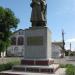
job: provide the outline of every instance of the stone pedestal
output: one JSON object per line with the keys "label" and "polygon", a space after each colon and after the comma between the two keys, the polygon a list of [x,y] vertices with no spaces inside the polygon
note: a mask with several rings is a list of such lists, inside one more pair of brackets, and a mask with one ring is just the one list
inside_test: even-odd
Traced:
{"label": "stone pedestal", "polygon": [[24,58],[27,59],[47,59],[51,58],[51,31],[46,27],[32,27],[30,28],[25,30],[25,54]]}

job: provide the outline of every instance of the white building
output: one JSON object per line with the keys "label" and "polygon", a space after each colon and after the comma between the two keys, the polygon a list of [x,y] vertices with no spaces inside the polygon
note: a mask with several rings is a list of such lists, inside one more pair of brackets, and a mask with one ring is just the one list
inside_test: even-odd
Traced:
{"label": "white building", "polygon": [[62,42],[52,42],[52,58],[57,58],[61,57],[62,53],[61,55],[62,52],[62,48],[63,44]]}
{"label": "white building", "polygon": [[[24,56],[24,49],[25,51],[24,44],[24,30],[21,29],[17,31],[13,33],[14,34],[10,37],[11,41],[11,45],[12,46],[8,47],[7,51],[7,55],[10,56]],[[53,42],[52,45],[52,57],[54,58],[58,58],[60,56],[61,52],[62,49],[60,45],[62,45],[62,43],[60,42]]]}
{"label": "white building", "polygon": [[24,50],[24,30],[21,29],[17,31],[13,33],[13,34],[10,38],[11,42],[11,46],[9,47],[8,47],[7,51],[7,55],[10,56],[23,56]]}

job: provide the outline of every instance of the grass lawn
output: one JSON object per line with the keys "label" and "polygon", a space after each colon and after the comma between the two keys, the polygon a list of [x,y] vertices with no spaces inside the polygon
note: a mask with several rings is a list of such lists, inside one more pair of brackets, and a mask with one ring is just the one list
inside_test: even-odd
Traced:
{"label": "grass lawn", "polygon": [[0,58],[0,64],[3,64],[11,62],[20,62],[21,61],[21,57],[3,57],[5,58]]}

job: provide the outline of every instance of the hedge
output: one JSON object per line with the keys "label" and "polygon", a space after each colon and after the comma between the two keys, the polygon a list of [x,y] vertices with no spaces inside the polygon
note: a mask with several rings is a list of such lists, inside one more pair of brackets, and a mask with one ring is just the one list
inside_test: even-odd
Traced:
{"label": "hedge", "polygon": [[75,66],[72,65],[68,65],[66,71],[66,75],[75,75]]}
{"label": "hedge", "polygon": [[20,64],[20,62],[11,62],[4,64],[0,64],[0,71],[8,70],[12,68],[13,64],[14,65]]}

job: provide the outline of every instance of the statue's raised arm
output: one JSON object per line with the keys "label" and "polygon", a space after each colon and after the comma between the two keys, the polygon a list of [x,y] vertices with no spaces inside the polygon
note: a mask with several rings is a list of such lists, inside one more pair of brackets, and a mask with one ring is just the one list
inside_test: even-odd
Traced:
{"label": "statue's raised arm", "polygon": [[32,7],[32,11],[31,18],[32,26],[46,26],[46,14],[47,10],[46,12],[47,3],[46,5],[46,0],[32,0],[31,7]]}

